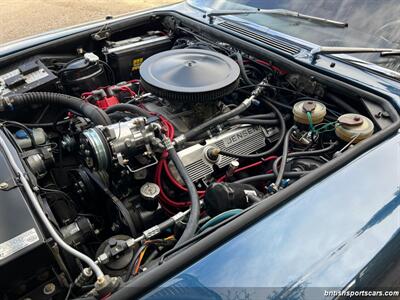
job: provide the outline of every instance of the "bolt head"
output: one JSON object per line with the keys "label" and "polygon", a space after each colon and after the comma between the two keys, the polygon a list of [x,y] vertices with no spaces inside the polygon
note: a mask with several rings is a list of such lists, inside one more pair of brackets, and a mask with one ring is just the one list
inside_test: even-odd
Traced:
{"label": "bolt head", "polygon": [[99,277],[96,282],[97,285],[101,287],[106,281],[104,277],[104,276],[100,277]]}
{"label": "bolt head", "polygon": [[9,186],[10,185],[6,182],[1,182],[0,185],[0,190],[3,190],[8,188]]}
{"label": "bolt head", "polygon": [[54,293],[56,289],[56,287],[54,283],[50,283],[46,284],[43,288],[43,293],[46,295],[50,295]]}
{"label": "bolt head", "polygon": [[114,238],[110,238],[108,241],[109,246],[113,247],[117,245],[117,240]]}

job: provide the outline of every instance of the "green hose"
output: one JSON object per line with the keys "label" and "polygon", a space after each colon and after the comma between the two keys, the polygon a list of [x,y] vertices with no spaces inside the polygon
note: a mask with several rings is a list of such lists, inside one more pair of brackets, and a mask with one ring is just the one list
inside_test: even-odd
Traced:
{"label": "green hose", "polygon": [[199,231],[201,232],[205,230],[206,228],[211,227],[225,220],[242,212],[244,210],[240,209],[233,209],[224,212],[216,216],[208,221],[201,227]]}

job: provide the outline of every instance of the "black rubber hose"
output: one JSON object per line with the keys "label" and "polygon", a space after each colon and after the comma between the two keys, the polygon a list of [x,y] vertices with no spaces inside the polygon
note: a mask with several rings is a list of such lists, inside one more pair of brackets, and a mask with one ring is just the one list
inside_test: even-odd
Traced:
{"label": "black rubber hose", "polygon": [[191,238],[195,235],[197,229],[200,216],[200,203],[198,195],[197,190],[190,177],[187,171],[177,153],[174,147],[169,147],[168,149],[169,157],[173,162],[179,174],[187,187],[191,204],[191,208],[188,221],[184,231],[182,235],[175,245],[177,247]]}
{"label": "black rubber hose", "polygon": [[286,130],[286,126],[284,118],[280,111],[271,103],[267,100],[262,100],[263,103],[274,111],[279,120],[280,126],[280,134],[279,138],[272,148],[264,152],[260,153],[245,155],[238,154],[232,153],[225,151],[220,151],[220,154],[226,156],[237,158],[249,159],[256,158],[264,157],[274,152],[279,148],[283,141],[285,137]]}
{"label": "black rubber hose", "polygon": [[331,93],[327,93],[326,96],[329,99],[334,103],[341,108],[347,113],[352,113],[359,114],[359,112],[350,105],[341,99],[337,96]]}
{"label": "black rubber hose", "polygon": [[269,112],[271,113],[261,114],[251,115],[245,116],[245,118],[250,119],[276,119],[276,114],[273,112]]}
{"label": "black rubber hose", "polygon": [[281,168],[280,168],[276,178],[275,184],[277,189],[279,189],[281,182],[283,178],[283,175],[285,168],[287,160],[289,148],[290,137],[292,133],[295,129],[297,127],[293,126],[287,131],[284,141],[281,159]]}
{"label": "black rubber hose", "polygon": [[277,119],[266,120],[264,119],[253,119],[245,118],[241,118],[239,119],[232,119],[227,121],[226,123],[229,125],[245,124],[258,125],[275,125],[279,124],[279,120]]}
{"label": "black rubber hose", "polygon": [[[276,125],[280,124],[280,120],[279,119],[264,118],[255,118],[255,116],[242,116],[244,117],[227,120],[229,121],[225,122],[230,125],[244,124],[259,125]],[[283,116],[284,120],[287,121],[290,119],[290,115],[287,114]],[[274,112],[273,114],[275,118],[276,118],[276,114]],[[257,116],[261,116],[263,115],[259,115]]]}
{"label": "black rubber hose", "polygon": [[[329,146],[325,148],[317,150],[309,151],[294,152],[288,153],[288,157],[310,156],[314,156],[323,154],[330,151],[334,149],[334,148],[338,143],[339,142],[334,142],[336,143],[333,143]],[[273,166],[273,172],[276,176],[279,172],[278,169],[278,165],[282,157],[279,157],[274,161]],[[282,169],[282,166],[279,168]]]}
{"label": "black rubber hose", "polygon": [[240,52],[236,52],[234,55],[236,56],[237,64],[238,64],[240,69],[240,73],[242,77],[246,84],[253,85],[254,85],[254,82],[251,81],[247,75],[243,61],[242,54],[241,56]]}
{"label": "black rubber hose", "polygon": [[201,134],[207,130],[211,127],[223,123],[229,119],[234,117],[244,112],[250,106],[243,102],[235,108],[228,112],[220,115],[205,122],[193,128],[182,135],[183,137],[183,141],[188,141],[197,136]]}
{"label": "black rubber hose", "polygon": [[[233,182],[243,184],[252,183],[262,181],[271,180],[277,177],[276,176],[276,175],[272,173],[273,174],[265,174],[257,175],[249,177],[244,178],[236,181]],[[284,175],[285,178],[297,178],[308,174],[310,172],[304,171],[300,171],[302,172],[285,172]]]}
{"label": "black rubber hose", "polygon": [[53,127],[55,125],[61,125],[66,124],[70,122],[70,120],[61,120],[54,123],[55,122],[45,123],[21,123],[24,125],[30,128],[50,127]]}
{"label": "black rubber hose", "polygon": [[34,104],[51,105],[59,106],[67,108],[75,111],[90,119],[94,123],[97,125],[110,125],[111,121],[107,114],[102,110],[96,106],[80,99],[69,95],[56,93],[46,92],[31,92],[29,93],[19,94],[13,95],[8,97],[12,105],[16,107],[23,106],[30,106]]}
{"label": "black rubber hose", "polygon": [[119,111],[124,111],[129,112],[145,117],[149,117],[151,116],[150,112],[149,112],[144,109],[132,104],[122,103],[121,104],[117,104],[110,107],[106,109],[106,113],[109,114]]}

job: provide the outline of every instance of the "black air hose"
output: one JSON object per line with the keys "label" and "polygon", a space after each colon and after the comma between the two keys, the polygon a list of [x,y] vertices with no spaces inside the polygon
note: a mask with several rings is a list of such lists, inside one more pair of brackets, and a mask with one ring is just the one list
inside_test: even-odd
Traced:
{"label": "black air hose", "polygon": [[132,113],[137,114],[144,117],[149,117],[152,115],[147,111],[137,106],[132,104],[120,103],[122,104],[117,104],[110,107],[106,109],[106,113],[108,114],[119,111],[124,111]]}
{"label": "black air hose", "polygon": [[245,124],[258,125],[265,125],[263,126],[270,125],[276,125],[280,124],[279,120],[277,119],[271,119],[267,120],[259,119],[241,118],[239,119],[231,119],[226,122],[229,125]]}
{"label": "black air hose", "polygon": [[285,120],[282,114],[281,113],[270,101],[262,99],[263,104],[273,110],[278,118],[280,125],[280,135],[276,143],[269,149],[261,153],[250,154],[246,155],[238,154],[225,151],[220,151],[221,156],[222,155],[236,158],[249,159],[264,157],[274,152],[279,148],[283,141],[285,137],[286,129],[286,125]]}
{"label": "black air hose", "polygon": [[164,136],[164,141],[166,141],[169,157],[173,162],[179,174],[187,187],[191,204],[190,214],[184,231],[182,235],[174,247],[177,247],[188,240],[194,236],[197,230],[200,216],[200,203],[198,195],[197,190],[190,177],[188,173],[171,142]]}
{"label": "black air hose", "polygon": [[242,56],[240,52],[237,52],[233,55],[235,55],[237,59],[237,63],[239,66],[241,75],[243,79],[246,84],[252,85],[255,83],[251,81],[247,75],[243,61],[243,60]]}
{"label": "black air hose", "polygon": [[[274,174],[260,174],[262,175],[257,175],[249,177],[248,177],[234,181],[234,183],[247,184],[253,183],[261,181],[265,181],[274,179],[277,176]],[[301,171],[297,172],[285,172],[284,175],[285,178],[298,178],[305,175],[309,174],[311,171]]]}
{"label": "black air hose", "polygon": [[277,175],[275,183],[277,189],[279,189],[281,182],[283,178],[285,166],[286,166],[289,149],[290,136],[296,128],[295,126],[292,126],[286,133],[283,144],[283,148],[282,153],[283,153],[281,157],[281,167],[278,172]]}
{"label": "black air hose", "polygon": [[[287,154],[288,159],[289,158],[305,156],[314,156],[321,155],[333,150],[339,142],[335,142],[325,148],[316,150],[309,151],[293,152]],[[280,169],[282,169],[282,164],[279,168],[281,168],[278,170],[278,166],[282,158],[281,156],[274,161],[273,166],[273,172],[276,176],[278,174]]]}
{"label": "black air hose", "polygon": [[269,113],[262,114],[248,115],[244,116],[245,118],[250,119],[276,119],[276,114],[275,112],[271,112]]}
{"label": "black air hose", "polygon": [[97,125],[110,125],[111,121],[107,114],[102,110],[96,106],[92,104],[86,102],[76,97],[64,94],[47,92],[29,92],[31,93],[18,94],[7,97],[9,102],[7,105],[16,106],[14,107],[25,106],[29,106],[34,104],[51,105],[59,106],[67,108],[77,112],[85,116]]}
{"label": "black air hose", "polygon": [[228,112],[220,115],[205,122],[191,129],[184,134],[183,134],[175,139],[175,143],[179,144],[185,141],[188,141],[197,136],[203,133],[209,129],[211,127],[215,126],[224,122],[229,119],[238,115],[245,111],[250,105],[252,100],[248,101],[245,101],[249,99],[250,98],[248,98],[235,108]]}
{"label": "black air hose", "polygon": [[[256,118],[252,116],[244,116],[243,118],[231,119],[225,122],[230,125],[244,124],[261,125],[277,125],[281,124],[279,119],[268,119]],[[290,119],[290,115],[287,115],[283,116],[284,120],[287,121]]]}
{"label": "black air hose", "polygon": [[343,109],[346,113],[353,113],[358,114],[359,112],[349,104],[337,96],[331,93],[327,93],[326,96],[329,99],[333,102],[339,107]]}
{"label": "black air hose", "polygon": [[175,138],[174,141],[176,145],[179,145],[194,138],[195,137],[207,131],[211,127],[221,124],[230,119],[242,113],[248,109],[256,99],[263,91],[267,83],[268,83],[267,78],[264,78],[257,86],[253,91],[249,97],[244,100],[235,108],[230,111],[215,117],[191,129],[185,133]]}

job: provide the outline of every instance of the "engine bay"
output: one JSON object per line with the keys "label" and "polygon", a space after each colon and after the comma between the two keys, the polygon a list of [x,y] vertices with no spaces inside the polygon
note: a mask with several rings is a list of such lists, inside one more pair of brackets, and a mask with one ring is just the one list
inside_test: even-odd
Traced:
{"label": "engine bay", "polygon": [[[311,76],[294,72],[265,59],[246,52],[226,42],[213,39],[186,27],[169,28],[166,21],[163,26],[151,26],[102,39],[87,49],[76,44],[73,51],[35,55],[0,69],[0,110],[1,138],[11,145],[29,178],[33,190],[48,221],[65,244],[94,261],[103,274],[105,283],[99,281],[98,274],[65,248],[45,254],[43,265],[23,276],[17,275],[5,285],[3,290],[8,299],[26,298],[39,293],[38,299],[63,299],[91,295],[102,298],[150,268],[155,267],[164,254],[189,244],[192,240],[275,194],[366,140],[390,124],[390,115],[365,98],[351,93],[345,94]],[[0,242],[0,256],[19,265],[23,262],[17,251],[3,252]],[[44,236],[55,238],[45,226],[40,226]]]}

